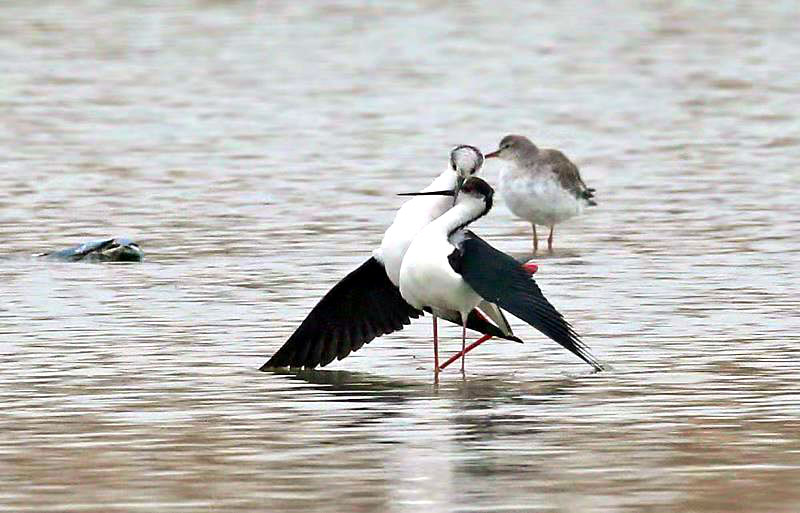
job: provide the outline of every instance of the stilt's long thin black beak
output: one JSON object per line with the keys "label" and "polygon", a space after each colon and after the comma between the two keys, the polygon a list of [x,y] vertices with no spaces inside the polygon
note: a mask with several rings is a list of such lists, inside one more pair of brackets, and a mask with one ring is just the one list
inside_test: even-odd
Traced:
{"label": "stilt's long thin black beak", "polygon": [[427,195],[450,196],[455,196],[455,191],[451,190],[444,190],[442,191],[431,191],[411,193],[401,193],[397,195],[402,196],[423,196]]}

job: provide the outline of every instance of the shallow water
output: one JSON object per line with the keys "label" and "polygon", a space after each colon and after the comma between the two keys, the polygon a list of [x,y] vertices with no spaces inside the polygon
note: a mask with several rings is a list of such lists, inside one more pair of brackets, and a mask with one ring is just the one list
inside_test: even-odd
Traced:
{"label": "shallow water", "polygon": [[[663,2],[474,4],[467,8],[429,1],[372,4],[204,1],[171,3],[88,1],[47,4],[20,2],[0,4],[0,179],[0,284],[0,509],[11,511],[366,511],[795,512],[800,510],[799,275],[800,123],[796,117],[800,47],[795,1],[732,6]],[[513,323],[527,344],[487,343],[469,357],[465,379],[453,366],[432,386],[429,320],[378,340],[323,371],[263,374],[256,369],[279,347],[326,289],[368,257],[401,201],[394,193],[417,190],[445,167],[450,146],[468,142],[488,151],[512,130],[562,149],[578,163],[601,204],[580,219],[557,228],[555,255],[539,257],[538,284],[612,370],[598,374],[527,327]],[[148,260],[140,265],[64,264],[34,260],[28,255],[110,235],[128,235],[141,243]],[[498,247],[520,257],[530,250],[529,230],[500,204],[474,228]],[[460,347],[458,329],[446,329],[445,354]],[[483,173],[491,183],[498,177],[495,162]]]}

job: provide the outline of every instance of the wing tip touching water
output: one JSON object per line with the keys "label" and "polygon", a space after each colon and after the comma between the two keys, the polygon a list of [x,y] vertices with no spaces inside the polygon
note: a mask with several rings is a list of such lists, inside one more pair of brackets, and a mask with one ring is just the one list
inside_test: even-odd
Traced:
{"label": "wing tip touching water", "polygon": [[532,277],[516,260],[496,249],[472,233],[467,231],[467,238],[463,241],[462,276],[472,288],[486,300],[496,304],[504,310],[526,322],[597,370],[603,370],[604,366],[594,357],[574,329],[545,297]]}
{"label": "wing tip touching water", "polygon": [[261,371],[282,367],[309,368],[326,365],[337,359],[341,360],[375,338],[401,329],[423,313],[403,300],[398,289],[389,279],[382,264],[373,257],[349,274],[332,288],[315,306],[297,329],[277,352],[261,367]]}

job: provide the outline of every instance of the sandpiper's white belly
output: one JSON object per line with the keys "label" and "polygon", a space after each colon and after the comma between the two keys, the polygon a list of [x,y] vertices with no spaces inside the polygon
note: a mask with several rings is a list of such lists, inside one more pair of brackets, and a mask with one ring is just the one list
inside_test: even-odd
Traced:
{"label": "sandpiper's white belly", "polygon": [[571,192],[563,188],[553,172],[548,171],[531,174],[523,174],[515,171],[509,167],[500,172],[499,187],[506,205],[513,214],[534,224],[549,226],[559,223],[582,213],[584,206],[584,201],[579,199]]}

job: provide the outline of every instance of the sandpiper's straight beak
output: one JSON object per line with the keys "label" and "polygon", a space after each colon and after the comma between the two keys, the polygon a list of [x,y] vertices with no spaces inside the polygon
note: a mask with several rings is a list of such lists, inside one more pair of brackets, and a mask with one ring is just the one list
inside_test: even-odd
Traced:
{"label": "sandpiper's straight beak", "polygon": [[411,193],[403,193],[397,194],[400,196],[423,196],[427,195],[450,196],[455,196],[455,191],[451,190],[444,190],[440,191],[431,191]]}
{"label": "sandpiper's straight beak", "polygon": [[498,148],[498,150],[484,155],[485,160],[486,159],[491,158],[495,158],[499,156],[500,151]]}

